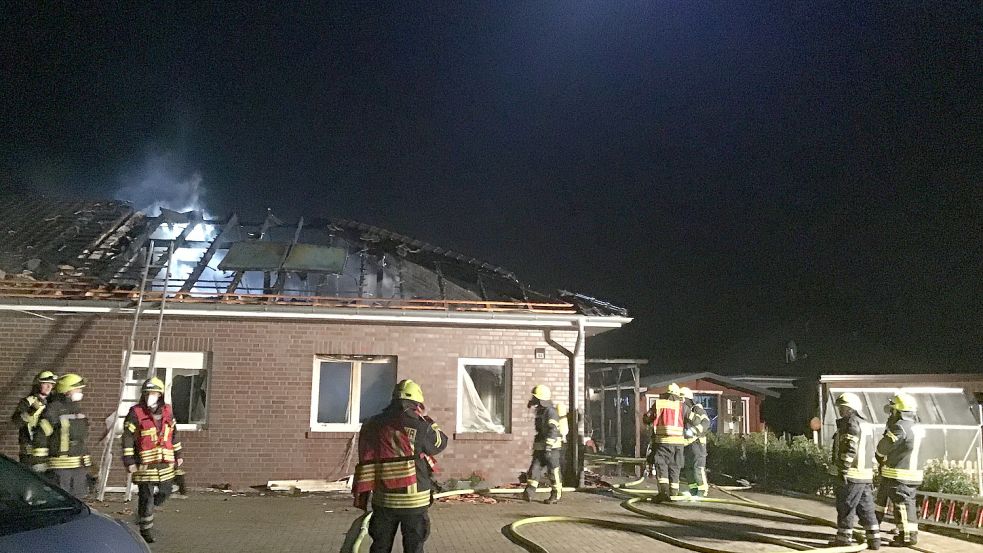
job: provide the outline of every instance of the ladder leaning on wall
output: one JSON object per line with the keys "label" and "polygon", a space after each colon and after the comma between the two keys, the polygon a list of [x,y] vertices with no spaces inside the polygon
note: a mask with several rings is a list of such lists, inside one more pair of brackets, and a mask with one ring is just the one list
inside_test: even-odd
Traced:
{"label": "ladder leaning on wall", "polygon": [[[151,239],[144,263],[129,341],[121,363],[119,393],[111,424],[107,424],[107,432],[101,456],[97,486],[97,499],[103,501],[107,490],[113,457],[113,447],[116,439],[121,437],[121,428],[120,421],[127,415],[129,406],[132,402],[128,401],[126,392],[131,370],[130,363],[135,344],[137,330],[144,307],[148,279],[151,267],[157,271],[164,269],[165,273],[162,290],[155,338],[152,343],[147,378],[156,376],[155,362],[159,344],[170,276],[171,261],[173,257],[174,241],[169,242],[166,263],[162,266],[152,265],[155,242]],[[130,501],[132,497],[132,476],[127,472],[124,493],[124,501]]]}

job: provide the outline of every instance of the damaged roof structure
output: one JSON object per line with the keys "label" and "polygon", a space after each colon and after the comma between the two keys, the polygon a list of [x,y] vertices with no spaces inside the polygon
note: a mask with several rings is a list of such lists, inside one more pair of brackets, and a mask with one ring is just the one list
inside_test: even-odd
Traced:
{"label": "damaged roof structure", "polygon": [[149,249],[151,253],[147,291],[168,293],[168,301],[245,303],[252,302],[414,309],[444,309],[490,311],[521,311],[625,317],[626,310],[589,296],[561,290],[548,294],[528,287],[510,271],[466,255],[367,224],[343,219],[319,219],[286,223],[270,212],[262,222],[248,223],[233,215],[224,220],[207,219],[201,211],[177,212],[164,209],[158,217],[147,216],[123,202],[55,201],[20,195],[0,201],[0,270],[14,281],[3,286],[2,295],[67,299],[127,299],[140,285]]}
{"label": "damaged roof structure", "polygon": [[[0,410],[12,410],[38,371],[77,372],[89,380],[85,400],[88,415],[117,429],[151,369],[165,384],[165,400],[172,404],[189,465],[189,485],[223,481],[242,488],[279,480],[332,480],[352,474],[359,425],[387,405],[397,381],[409,378],[423,386],[428,410],[449,432],[454,442],[440,459],[443,477],[464,479],[479,473],[489,484],[507,483],[526,467],[533,428],[524,405],[533,386],[546,384],[574,415],[573,432],[580,432],[586,398],[584,371],[587,339],[632,322],[625,310],[587,295],[559,290],[549,293],[528,285],[504,268],[378,227],[343,219],[281,220],[270,212],[260,221],[245,221],[234,215],[220,220],[198,211],[143,214],[124,202],[57,200],[36,196],[0,194],[0,380],[9,384],[0,391]],[[126,479],[117,462],[104,471],[108,490]],[[16,432],[5,432],[0,420],[0,450],[14,451]],[[571,479],[583,477],[577,458],[569,458],[566,466]],[[90,450],[100,452],[100,432],[90,432]]]}

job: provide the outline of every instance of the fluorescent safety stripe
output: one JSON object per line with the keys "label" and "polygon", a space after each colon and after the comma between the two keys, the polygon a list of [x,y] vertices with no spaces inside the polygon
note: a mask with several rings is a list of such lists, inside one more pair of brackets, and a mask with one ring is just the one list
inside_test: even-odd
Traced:
{"label": "fluorescent safety stripe", "polygon": [[53,469],[64,469],[79,468],[85,465],[82,456],[59,456],[57,457],[53,457],[48,460],[49,467]]}
{"label": "fluorescent safety stripe", "polygon": [[420,492],[403,494],[384,492],[378,495],[378,504],[385,507],[407,509],[412,508],[425,507],[430,504],[431,494],[429,490]]}

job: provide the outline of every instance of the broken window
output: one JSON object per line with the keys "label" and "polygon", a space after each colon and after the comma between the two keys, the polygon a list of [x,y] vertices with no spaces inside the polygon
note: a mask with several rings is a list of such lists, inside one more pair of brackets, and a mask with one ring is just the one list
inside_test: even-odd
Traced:
{"label": "broken window", "polygon": [[[197,430],[203,428],[207,421],[207,393],[208,371],[206,354],[201,352],[158,352],[155,359],[156,376],[165,383],[165,401],[171,404],[175,420],[179,430]],[[124,403],[120,409],[120,416],[124,418],[130,407],[140,399],[142,385],[149,375],[150,353],[144,352],[134,352],[130,359],[128,376],[124,393]]]}
{"label": "broken window", "polygon": [[311,429],[317,431],[335,431],[356,430],[362,422],[379,413],[389,404],[396,381],[396,358],[389,356],[323,356],[316,359],[313,378],[311,420]]}
{"label": "broken window", "polygon": [[459,363],[458,394],[458,432],[509,433],[511,424],[511,396],[512,380],[510,359],[461,359]]}

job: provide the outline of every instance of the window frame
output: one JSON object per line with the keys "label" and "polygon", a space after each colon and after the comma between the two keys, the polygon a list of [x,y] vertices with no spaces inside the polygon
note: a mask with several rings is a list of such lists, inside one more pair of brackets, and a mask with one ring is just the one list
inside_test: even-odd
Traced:
{"label": "window frame", "polygon": [[[459,434],[481,434],[497,436],[511,436],[513,424],[513,411],[512,407],[513,391],[513,369],[514,365],[511,358],[459,358],[456,379],[456,414],[455,431]],[[463,374],[467,365],[501,366],[509,368],[508,399],[508,418],[506,428],[503,432],[470,432],[462,429],[463,401]]]}
{"label": "window frame", "polygon": [[[313,361],[309,428],[310,432],[326,433],[353,432],[359,432],[363,423],[358,422],[360,415],[360,402],[351,400],[351,398],[361,398],[361,368],[363,363],[372,364],[374,360],[358,359],[359,357],[384,359],[396,368],[396,378],[398,383],[398,357],[394,355],[359,355],[346,354],[342,355],[316,355]],[[357,422],[338,423],[322,423],[317,421],[319,402],[320,374],[320,365],[324,362],[330,362],[340,360],[351,363],[350,404],[351,408],[348,414],[348,420]],[[384,364],[382,361],[374,364]]]}
{"label": "window frame", "polygon": [[[158,351],[155,360],[155,372],[162,369],[166,370],[164,381],[165,386],[164,401],[173,405],[172,398],[173,369],[195,370],[205,373],[207,379],[205,388],[206,398],[204,408],[204,423],[176,423],[176,429],[181,432],[206,430],[208,426],[209,414],[209,403],[207,398],[211,396],[212,379],[210,374],[211,370],[211,361],[208,352],[170,351]],[[134,360],[146,357],[148,365],[151,352],[146,351],[134,350],[130,356],[127,371],[127,377],[126,386],[141,386],[143,381],[138,381],[133,378],[135,369],[150,369],[142,364],[134,364]],[[124,349],[123,353],[124,359],[127,353]],[[197,367],[190,366],[195,364],[200,365]],[[125,400],[129,405],[133,404]]]}

